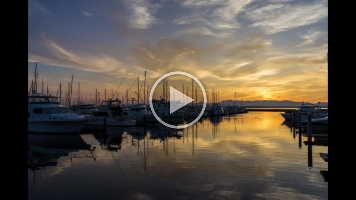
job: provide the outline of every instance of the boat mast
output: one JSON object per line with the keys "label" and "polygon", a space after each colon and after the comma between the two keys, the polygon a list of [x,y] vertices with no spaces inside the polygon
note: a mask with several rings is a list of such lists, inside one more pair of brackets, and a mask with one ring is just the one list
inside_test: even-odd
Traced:
{"label": "boat mast", "polygon": [[165,89],[166,87],[165,93],[166,91],[166,98],[165,98],[167,102],[168,100],[168,81],[166,81],[166,85]]}
{"label": "boat mast", "polygon": [[214,89],[213,87],[212,94],[212,103],[215,104],[215,96]]}
{"label": "boat mast", "polygon": [[165,80],[164,78],[162,82],[163,90],[162,97],[160,98],[165,98]]}
{"label": "boat mast", "polygon": [[126,91],[126,103],[127,101],[126,106],[128,106],[129,99],[128,98],[128,88]]}
{"label": "boat mast", "polygon": [[78,101],[77,99],[78,102],[76,103],[80,103],[80,82],[78,82]]}
{"label": "boat mast", "polygon": [[143,103],[146,104],[146,70],[144,73],[144,91],[143,94],[144,92]]}
{"label": "boat mast", "polygon": [[196,85],[195,94],[195,102],[197,108],[197,100],[198,102],[197,97],[197,87]]}
{"label": "boat mast", "polygon": [[72,91],[73,79],[73,75],[72,73],[72,77],[70,85],[70,96],[69,100],[70,98],[69,105],[70,107],[72,104]]}
{"label": "boat mast", "polygon": [[48,82],[48,78],[47,80],[47,90],[46,95],[49,95]]}
{"label": "boat mast", "polygon": [[37,93],[37,79],[38,75],[37,68],[37,63],[36,63],[34,76],[35,76],[34,80],[35,78],[34,85],[34,90],[31,92],[34,93],[32,92]]}
{"label": "boat mast", "polygon": [[33,90],[36,94],[37,88],[37,63],[36,63],[34,75],[34,88]]}
{"label": "boat mast", "polygon": [[[192,97],[194,97],[194,92],[193,89],[194,91],[193,84],[193,79],[191,79],[192,83]],[[193,108],[193,102],[192,100],[191,105]],[[194,101],[195,101],[195,100],[194,99]]]}
{"label": "boat mast", "polygon": [[183,85],[183,104],[184,102],[184,83]]}
{"label": "boat mast", "polygon": [[138,96],[137,100],[137,104],[139,104],[140,93],[139,89],[140,91],[139,86],[139,77],[137,77],[137,84],[138,82],[137,86],[137,90],[138,88],[137,93],[137,98]]}
{"label": "boat mast", "polygon": [[96,88],[95,99],[95,105],[98,106],[98,97],[97,90]]}
{"label": "boat mast", "polygon": [[61,96],[62,93],[61,88],[61,82],[59,86],[60,94],[60,101],[59,99],[60,103],[61,104],[62,97]]}

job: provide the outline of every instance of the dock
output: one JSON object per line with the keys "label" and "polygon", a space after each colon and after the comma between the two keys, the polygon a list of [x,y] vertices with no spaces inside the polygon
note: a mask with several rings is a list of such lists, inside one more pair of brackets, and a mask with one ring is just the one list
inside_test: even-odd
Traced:
{"label": "dock", "polygon": [[328,141],[313,141],[309,142],[307,141],[302,142],[307,146],[307,145],[320,146],[328,146]]}
{"label": "dock", "polygon": [[318,137],[322,137],[327,138],[328,136],[328,134],[315,134],[315,133],[310,135],[310,136],[306,133],[304,133],[303,136],[306,137],[314,137],[314,138]]}
{"label": "dock", "polygon": [[328,153],[320,153],[320,157],[326,162],[328,162]]}
{"label": "dock", "polygon": [[325,182],[328,182],[328,171],[324,170],[320,170],[320,173],[323,177]]}

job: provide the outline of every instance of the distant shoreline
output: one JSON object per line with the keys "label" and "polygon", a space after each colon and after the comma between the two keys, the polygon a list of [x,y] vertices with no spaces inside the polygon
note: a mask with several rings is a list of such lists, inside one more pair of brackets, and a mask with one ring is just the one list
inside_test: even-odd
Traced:
{"label": "distant shoreline", "polygon": [[[290,110],[296,110],[299,108],[295,107],[260,107],[254,106],[256,107],[246,107],[245,106],[246,110],[251,111],[263,111],[280,112],[284,112]],[[326,108],[321,108],[321,110],[329,110]]]}

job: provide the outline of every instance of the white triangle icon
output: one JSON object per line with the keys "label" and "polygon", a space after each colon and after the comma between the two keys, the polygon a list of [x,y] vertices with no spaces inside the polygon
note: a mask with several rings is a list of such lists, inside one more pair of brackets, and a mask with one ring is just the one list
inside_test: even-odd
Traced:
{"label": "white triangle icon", "polygon": [[195,100],[193,99],[179,91],[174,88],[170,86],[170,114],[174,113],[174,112],[188,104],[190,103]]}

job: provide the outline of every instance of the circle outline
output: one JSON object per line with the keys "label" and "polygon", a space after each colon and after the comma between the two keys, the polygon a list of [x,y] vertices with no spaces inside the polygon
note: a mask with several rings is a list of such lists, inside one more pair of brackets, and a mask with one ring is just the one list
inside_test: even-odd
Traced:
{"label": "circle outline", "polygon": [[[207,99],[205,89],[199,80],[194,76],[193,75],[186,72],[179,71],[175,71],[173,72],[169,72],[162,76],[158,79],[156,81],[152,87],[150,93],[149,99],[149,103],[151,108],[151,111],[152,113],[159,122],[167,127],[176,129],[180,129],[189,127],[197,122],[202,116],[205,111],[206,107],[206,103]],[[153,106],[152,101],[153,92],[159,83],[165,78],[172,75],[183,75],[191,78],[196,82],[197,82],[199,86],[202,91],[204,100],[203,105],[203,107],[200,113],[196,119],[191,122],[187,124],[177,126],[169,124],[165,122],[161,119],[157,115],[155,111]]]}

